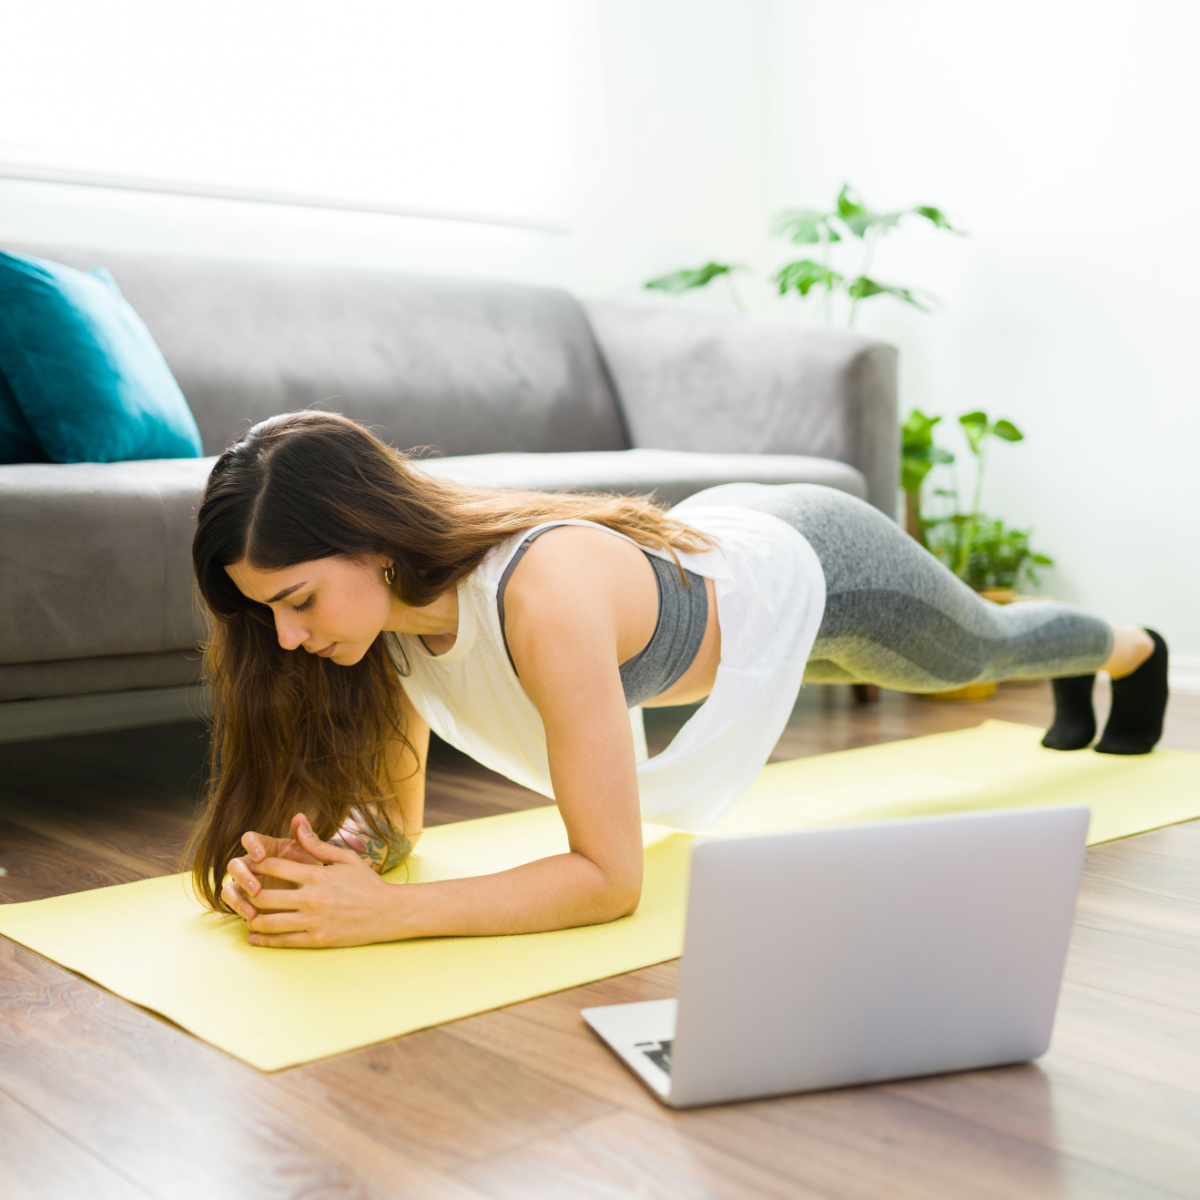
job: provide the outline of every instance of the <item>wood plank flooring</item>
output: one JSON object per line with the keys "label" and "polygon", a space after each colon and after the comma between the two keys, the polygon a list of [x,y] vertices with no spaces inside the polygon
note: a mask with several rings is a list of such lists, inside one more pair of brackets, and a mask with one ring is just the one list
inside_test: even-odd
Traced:
{"label": "wood plank flooring", "polygon": [[[674,993],[676,964],[660,965],[276,1074],[261,1075],[156,1016],[0,937],[0,1196],[7,1200],[86,1197],[246,1198],[308,1197],[550,1198],[911,1200],[1089,1197],[1135,1200],[1200,1196],[1200,824],[1192,822],[1090,850],[1052,1051],[1035,1064],[679,1113],[660,1108],[590,1034],[578,1016],[585,1005],[660,998]],[[170,872],[195,810],[206,738],[202,725],[182,725],[0,747],[0,902],[33,899]],[[1006,685],[990,702],[944,705],[886,692],[877,706],[854,707],[848,688],[806,688],[775,757],[790,758],[972,725],[991,716],[1043,725],[1051,711],[1047,685]],[[430,824],[516,809],[542,801],[441,745],[430,772]],[[1200,750],[1200,696],[1173,698],[1165,744]],[[664,745],[687,711],[660,710],[648,721],[651,747]]]}

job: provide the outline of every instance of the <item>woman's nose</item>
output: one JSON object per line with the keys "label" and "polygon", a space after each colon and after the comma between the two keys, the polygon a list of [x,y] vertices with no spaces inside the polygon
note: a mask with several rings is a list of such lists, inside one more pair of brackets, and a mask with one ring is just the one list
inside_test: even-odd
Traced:
{"label": "woman's nose", "polygon": [[296,619],[277,612],[276,617],[276,624],[279,643],[283,649],[290,651],[297,648],[307,640],[309,635],[307,629]]}

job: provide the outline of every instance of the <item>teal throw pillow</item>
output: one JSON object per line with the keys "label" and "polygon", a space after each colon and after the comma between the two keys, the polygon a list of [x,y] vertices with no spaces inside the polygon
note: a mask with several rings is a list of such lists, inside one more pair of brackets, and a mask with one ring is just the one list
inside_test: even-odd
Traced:
{"label": "teal throw pillow", "polygon": [[4,376],[0,373],[0,465],[17,463],[46,462],[47,457],[17,402],[13,391]]}
{"label": "teal throw pillow", "polygon": [[195,420],[180,389],[148,329],[121,294],[110,274],[102,267],[86,273],[58,263],[0,252],[0,369],[25,425],[21,425],[0,393],[0,460],[26,446],[30,429],[43,450],[39,461],[70,463],[201,456],[203,448]]}

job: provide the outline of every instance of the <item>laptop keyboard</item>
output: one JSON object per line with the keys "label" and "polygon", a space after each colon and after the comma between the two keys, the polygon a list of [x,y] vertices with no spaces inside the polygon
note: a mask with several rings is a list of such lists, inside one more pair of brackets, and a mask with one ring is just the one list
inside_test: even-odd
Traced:
{"label": "laptop keyboard", "polygon": [[636,1048],[640,1049],[647,1057],[666,1073],[670,1074],[670,1058],[673,1038],[660,1041],[652,1041],[634,1044]]}

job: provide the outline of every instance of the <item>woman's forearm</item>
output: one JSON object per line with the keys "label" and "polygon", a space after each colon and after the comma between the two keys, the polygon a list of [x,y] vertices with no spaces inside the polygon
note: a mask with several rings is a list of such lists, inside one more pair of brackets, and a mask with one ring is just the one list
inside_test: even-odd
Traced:
{"label": "woman's forearm", "polygon": [[463,935],[492,935],[534,932],[607,922],[635,911],[640,895],[640,880],[616,880],[609,877],[593,862],[580,854],[569,853],[538,860],[503,872],[479,877],[422,883],[388,885],[388,911],[385,916],[389,939]]}

